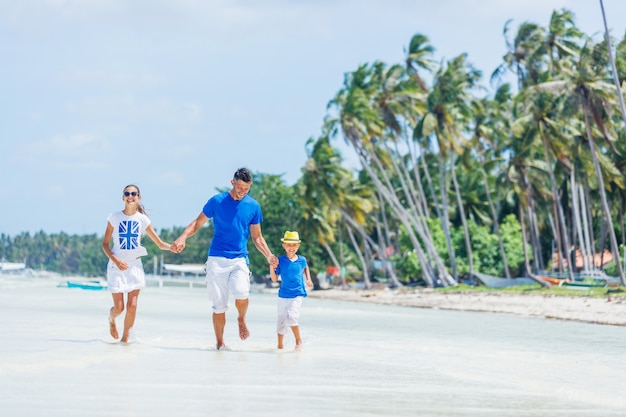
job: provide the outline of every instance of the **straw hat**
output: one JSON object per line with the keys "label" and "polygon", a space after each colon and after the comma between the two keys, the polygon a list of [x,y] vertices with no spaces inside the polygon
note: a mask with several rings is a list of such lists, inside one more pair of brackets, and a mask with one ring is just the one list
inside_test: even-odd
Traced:
{"label": "straw hat", "polygon": [[296,231],[286,231],[283,238],[282,237],[281,242],[288,243],[300,243],[299,233]]}

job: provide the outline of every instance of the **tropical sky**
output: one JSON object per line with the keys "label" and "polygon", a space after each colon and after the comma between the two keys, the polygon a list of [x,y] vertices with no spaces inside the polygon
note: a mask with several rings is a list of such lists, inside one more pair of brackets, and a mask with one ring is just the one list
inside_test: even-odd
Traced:
{"label": "tropical sky", "polygon": [[[578,28],[600,40],[604,26],[598,0],[444,0],[437,2],[425,0],[73,0],[0,0],[0,95],[0,233],[15,235],[24,232],[103,234],[108,213],[122,209],[121,191],[130,182],[140,187],[144,203],[156,229],[184,226],[197,216],[206,200],[220,188],[227,187],[235,169],[244,165],[254,172],[279,175],[290,185],[298,179],[306,158],[306,140],[319,135],[328,102],[341,87],[344,75],[362,64],[380,60],[388,64],[403,63],[405,49],[412,35],[420,32],[429,38],[439,61],[446,61],[465,51],[475,67],[483,72],[485,87],[507,49],[502,29],[510,18],[512,34],[525,20],[547,26],[552,10],[566,8],[574,12]],[[614,37],[623,37],[625,32],[626,1],[604,0],[608,24]],[[354,163],[348,149],[339,141],[335,145],[344,153],[346,167]]]}

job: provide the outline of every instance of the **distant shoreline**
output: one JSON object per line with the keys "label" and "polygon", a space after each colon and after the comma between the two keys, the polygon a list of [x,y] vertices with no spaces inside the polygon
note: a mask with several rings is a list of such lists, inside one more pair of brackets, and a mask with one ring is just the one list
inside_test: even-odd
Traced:
{"label": "distant shoreline", "polygon": [[308,292],[311,298],[413,307],[465,311],[512,314],[522,316],[573,321],[618,326],[626,326],[626,297],[621,296],[597,298],[581,296],[527,295],[496,292],[439,292],[432,289],[400,289],[396,290],[386,289],[365,290],[361,289],[328,289]]}

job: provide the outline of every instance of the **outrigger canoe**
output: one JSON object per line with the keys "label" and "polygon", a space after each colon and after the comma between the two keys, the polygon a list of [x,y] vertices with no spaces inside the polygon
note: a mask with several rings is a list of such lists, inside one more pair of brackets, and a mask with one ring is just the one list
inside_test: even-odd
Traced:
{"label": "outrigger canoe", "polygon": [[92,280],[90,281],[67,281],[67,288],[78,288],[88,290],[105,290],[108,288],[107,283],[99,280]]}

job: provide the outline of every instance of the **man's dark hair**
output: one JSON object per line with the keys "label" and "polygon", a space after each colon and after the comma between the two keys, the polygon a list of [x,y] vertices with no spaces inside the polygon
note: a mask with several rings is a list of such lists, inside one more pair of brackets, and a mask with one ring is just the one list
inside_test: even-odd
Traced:
{"label": "man's dark hair", "polygon": [[252,181],[252,176],[250,172],[247,168],[239,168],[235,173],[232,180],[236,181],[240,180],[244,182],[248,183]]}

